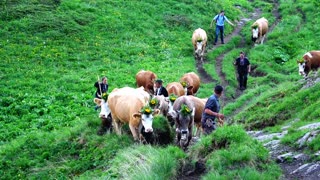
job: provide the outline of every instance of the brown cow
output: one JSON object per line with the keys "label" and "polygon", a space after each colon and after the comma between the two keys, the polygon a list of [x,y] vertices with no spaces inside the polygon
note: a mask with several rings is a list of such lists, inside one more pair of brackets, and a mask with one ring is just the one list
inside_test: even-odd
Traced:
{"label": "brown cow", "polygon": [[266,34],[267,34],[268,30],[268,20],[263,17],[257,20],[251,25],[252,31],[252,41],[255,43],[259,43],[263,44],[264,39]]}
{"label": "brown cow", "polygon": [[204,110],[205,104],[207,100],[208,99],[201,99],[197,97],[193,96],[187,96],[193,101],[195,108],[195,110],[194,123],[197,128],[195,135],[196,137],[200,137],[201,128],[201,124],[202,114]]}
{"label": "brown cow", "polygon": [[197,92],[200,86],[200,79],[198,75],[193,72],[188,73],[184,74],[182,78],[180,80],[181,83],[187,83],[187,95],[195,95]]}
{"label": "brown cow", "polygon": [[299,74],[304,76],[306,78],[311,70],[316,71],[320,66],[320,51],[310,51],[303,55],[303,59],[297,61],[299,65]]}
{"label": "brown cow", "polygon": [[135,141],[139,139],[142,140],[140,135],[140,131],[144,126],[145,132],[153,132],[152,126],[153,116],[154,115],[159,113],[159,109],[150,114],[146,114],[141,112],[142,108],[148,103],[149,99],[148,100],[149,94],[142,89],[144,88],[138,88],[136,89],[132,88],[126,87],[124,88],[116,89],[111,92],[108,98],[108,105],[111,111],[114,126],[117,134],[121,135],[121,128],[123,123],[128,123],[133,136]]}
{"label": "brown cow", "polygon": [[169,83],[166,87],[167,90],[169,95],[171,94],[175,94],[177,96],[181,96],[186,95],[186,90],[184,90],[184,87],[180,84],[182,83],[176,82],[173,82]]}
{"label": "brown cow", "polygon": [[137,87],[139,87],[143,86],[145,90],[151,94],[152,96],[154,93],[154,84],[155,80],[157,77],[157,75],[151,71],[140,70],[136,75],[136,81]]}
{"label": "brown cow", "polygon": [[203,58],[207,43],[207,35],[205,31],[203,29],[199,28],[193,32],[192,39],[192,43],[194,47],[195,55],[195,56],[198,61],[199,57],[202,63],[203,62]]}

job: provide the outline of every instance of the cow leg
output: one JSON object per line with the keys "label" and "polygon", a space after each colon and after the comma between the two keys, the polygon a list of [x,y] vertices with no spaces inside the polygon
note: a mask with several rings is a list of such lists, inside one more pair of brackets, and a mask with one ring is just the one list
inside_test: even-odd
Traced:
{"label": "cow leg", "polygon": [[196,129],[195,136],[199,138],[200,138],[201,128],[200,130],[201,126],[201,123],[197,123],[196,125]]}
{"label": "cow leg", "polygon": [[119,120],[115,119],[114,118],[113,124],[115,128],[116,133],[119,135],[121,135],[121,131],[120,126],[121,126]]}
{"label": "cow leg", "polygon": [[138,133],[135,127],[131,124],[129,124],[129,127],[133,136],[134,140],[137,141],[139,140]]}
{"label": "cow leg", "polygon": [[264,34],[261,38],[261,44],[263,44],[265,37],[265,36]]}

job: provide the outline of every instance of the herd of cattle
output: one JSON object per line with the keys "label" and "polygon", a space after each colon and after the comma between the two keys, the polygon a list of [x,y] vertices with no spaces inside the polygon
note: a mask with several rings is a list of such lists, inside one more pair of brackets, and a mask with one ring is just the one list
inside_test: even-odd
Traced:
{"label": "herd of cattle", "polygon": [[[302,59],[297,61],[298,62],[299,70],[299,74],[307,78],[308,75],[311,70],[316,71],[320,66],[320,51],[309,51],[303,55]],[[207,35],[204,29],[198,28],[193,33],[192,38],[192,42],[194,49],[194,54],[196,59],[199,60],[203,61],[204,53],[206,48],[207,42]],[[252,34],[251,38],[254,43],[258,43],[263,44],[266,35],[268,31],[268,20],[263,17],[258,19],[251,25],[251,30]]]}
{"label": "herd of cattle", "polygon": [[[180,82],[172,82],[167,84],[166,88],[169,94],[176,98],[172,99],[162,96],[154,96],[155,89],[154,85],[157,75],[150,71],[146,71],[142,70],[136,74],[136,83],[138,88],[125,87],[121,88],[116,88],[109,94],[107,102],[101,99],[101,108],[100,117],[102,120],[102,127],[109,128],[112,123],[117,134],[122,134],[122,125],[127,123],[133,136],[134,140],[144,140],[143,134],[149,133],[153,133],[152,123],[154,116],[161,114],[166,117],[172,126],[175,126],[177,135],[177,143],[182,147],[186,147],[189,143],[192,137],[194,124],[197,127],[196,136],[200,137],[201,125],[201,119],[205,104],[208,99],[201,99],[194,96],[197,92],[200,86],[200,78],[193,72],[185,74],[181,77]],[[320,66],[320,51],[310,51],[303,55],[302,60],[298,60],[299,68],[299,74],[306,77],[311,70],[317,70]],[[207,42],[207,37],[206,33],[203,29],[199,28],[193,32],[192,39],[196,59],[203,61],[203,57]],[[268,30],[268,21],[264,18],[260,18],[252,24],[252,40],[262,44]],[[156,99],[157,105],[148,110],[151,99]],[[188,108],[184,112],[182,108]]]}
{"label": "herd of cattle", "polygon": [[[135,141],[145,141],[144,134],[153,133],[153,129],[152,124],[154,116],[158,115],[162,115],[167,118],[172,127],[175,126],[177,137],[177,144],[185,148],[189,143],[192,137],[194,124],[197,128],[195,135],[200,137],[201,125],[201,119],[205,104],[208,99],[201,99],[194,96],[197,92],[200,86],[200,79],[198,75],[193,72],[187,73],[182,76],[179,82],[170,82],[166,87],[169,97],[159,96],[154,96],[154,83],[157,77],[157,76],[154,72],[141,70],[136,75],[136,80],[137,88],[127,87],[113,89],[112,91],[108,96],[107,103],[102,99],[100,104],[101,106],[100,117],[102,121],[102,126],[106,130],[113,126],[117,134],[122,134],[122,125],[128,124]],[[158,103],[154,106],[149,106],[152,100]],[[186,113],[185,108],[187,109],[188,113]]]}

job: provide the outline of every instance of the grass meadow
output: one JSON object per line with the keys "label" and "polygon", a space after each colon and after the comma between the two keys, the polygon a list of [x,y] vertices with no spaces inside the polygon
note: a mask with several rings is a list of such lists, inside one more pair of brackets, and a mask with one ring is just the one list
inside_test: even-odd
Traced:
{"label": "grass meadow", "polygon": [[[0,3],[0,135],[0,179],[177,179],[181,174],[181,168],[186,164],[194,165],[198,159],[206,159],[207,171],[202,175],[202,179],[278,179],[281,174],[280,168],[271,160],[266,149],[258,142],[249,137],[245,132],[246,129],[263,129],[274,132],[280,131],[279,127],[297,119],[282,142],[290,145],[303,134],[296,127],[320,120],[320,113],[316,110],[320,102],[319,84],[306,89],[302,89],[304,82],[298,72],[296,61],[307,51],[319,49],[319,20],[318,2],[302,0],[279,0],[279,12],[281,17],[275,28],[269,33],[265,44],[254,47],[250,44],[250,26],[254,20],[249,21],[238,36],[233,37],[229,43],[207,54],[208,63],[203,66],[213,78],[220,81],[214,67],[216,57],[223,53],[225,57],[222,69],[229,84],[226,96],[230,97],[237,85],[234,75],[234,67],[230,64],[238,55],[241,50],[245,50],[250,61],[260,76],[249,76],[248,88],[240,97],[224,106],[223,111],[227,117],[231,119],[230,125],[222,127],[209,136],[204,137],[186,152],[173,145],[164,146],[135,144],[130,133],[117,136],[114,132],[98,137],[97,132],[100,125],[98,114],[94,109],[93,97],[95,90],[93,85],[99,77],[108,76],[109,92],[114,88],[127,86],[135,87],[135,74],[141,69],[154,71],[166,84],[178,80],[183,74],[191,71],[196,72],[191,41],[192,32],[200,26],[208,32],[209,43],[213,43],[213,30],[209,26],[213,17],[223,8],[231,21],[237,21],[243,17],[247,17],[257,8],[261,8],[263,16],[267,18],[270,24],[277,22],[271,11],[275,4],[269,1],[258,0],[250,1],[241,0],[193,1],[187,0],[179,1],[167,0],[163,1],[151,0],[142,1],[84,0],[35,0],[31,1],[17,0],[13,1],[5,0]],[[202,84],[197,95],[202,98],[210,97],[214,83]],[[308,152],[320,151],[320,136],[308,144]],[[246,45],[244,49],[236,48],[241,36],[245,37]],[[230,34],[234,28],[227,25],[226,34]]]}

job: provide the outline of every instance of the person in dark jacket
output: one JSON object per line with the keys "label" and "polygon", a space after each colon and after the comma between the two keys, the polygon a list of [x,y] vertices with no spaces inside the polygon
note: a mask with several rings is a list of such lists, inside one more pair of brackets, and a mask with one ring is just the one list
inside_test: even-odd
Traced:
{"label": "person in dark jacket", "polygon": [[102,94],[107,92],[108,90],[108,86],[107,77],[103,77],[102,80],[102,82],[97,81],[96,83],[95,81],[94,87],[98,88],[97,89],[95,95],[95,97],[100,99],[102,98],[101,95]]}
{"label": "person in dark jacket", "polygon": [[202,114],[201,125],[202,125],[203,133],[204,135],[208,135],[212,133],[217,127],[216,117],[222,120],[224,119],[224,115],[218,112],[220,111],[219,97],[221,97],[223,91],[223,87],[219,85],[216,85],[214,89],[214,94],[210,96],[205,105],[204,110]]}
{"label": "person in dark jacket", "polygon": [[108,89],[108,86],[107,77],[102,77],[102,82],[98,82],[100,81],[95,82],[94,87],[98,90],[96,90],[94,102],[98,103],[97,104],[94,109],[97,110],[99,109],[101,105],[97,102],[101,102],[96,100],[102,99],[102,95],[103,93],[107,93]]}
{"label": "person in dark jacket", "polygon": [[240,52],[240,57],[239,57],[235,60],[234,65],[237,66],[238,77],[239,85],[240,90],[245,90],[247,87],[247,81],[248,73],[252,72],[251,71],[251,67],[250,63],[248,59],[243,52]]}
{"label": "person in dark jacket", "polygon": [[161,96],[159,95],[163,95],[164,97],[168,97],[168,93],[165,87],[162,86],[163,81],[161,79],[157,79],[155,82],[155,88],[156,86],[155,95]]}

